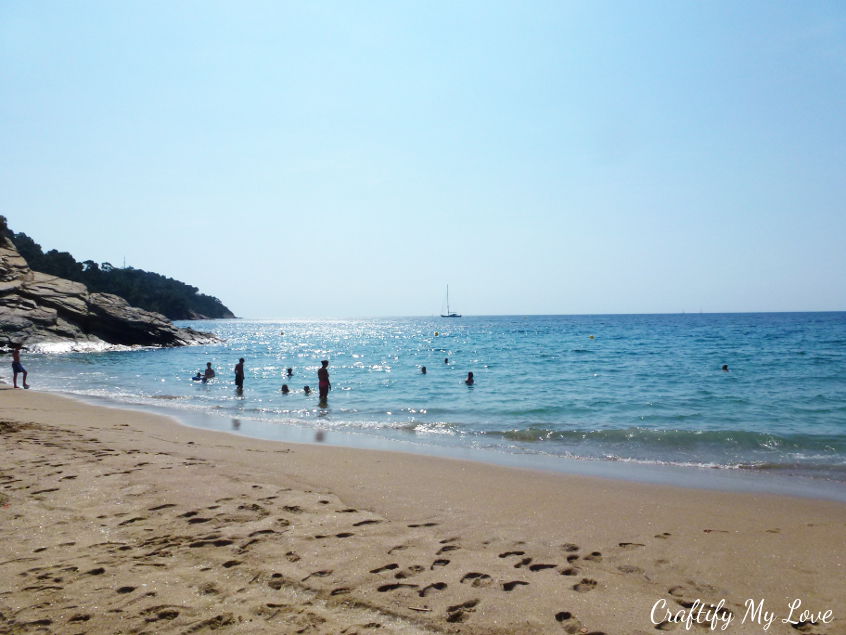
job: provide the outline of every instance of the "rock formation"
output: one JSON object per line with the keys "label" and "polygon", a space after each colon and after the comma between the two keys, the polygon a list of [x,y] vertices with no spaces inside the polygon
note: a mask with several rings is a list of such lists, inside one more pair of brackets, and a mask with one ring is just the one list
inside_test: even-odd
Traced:
{"label": "rock formation", "polygon": [[70,342],[83,346],[95,346],[105,344],[155,346],[177,346],[218,342],[214,335],[174,326],[165,316],[131,306],[120,296],[102,293],[90,293],[84,284],[33,271],[7,236],[3,226],[0,230],[0,347],[18,343],[29,346],[48,343]]}

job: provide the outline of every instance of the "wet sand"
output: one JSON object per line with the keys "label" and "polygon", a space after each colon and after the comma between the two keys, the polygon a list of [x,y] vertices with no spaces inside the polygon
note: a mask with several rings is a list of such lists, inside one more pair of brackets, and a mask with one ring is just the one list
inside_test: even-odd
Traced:
{"label": "wet sand", "polygon": [[[139,412],[98,407],[35,391],[0,389],[0,632],[109,633],[184,633],[212,631],[251,633],[653,633],[657,630],[688,632],[682,620],[691,619],[693,632],[717,631],[731,633],[846,633],[846,503],[757,494],[713,492],[525,470],[409,454],[272,442],[186,427],[164,417]],[[818,623],[795,624],[807,608]],[[748,606],[762,603],[765,614],[750,616]]]}

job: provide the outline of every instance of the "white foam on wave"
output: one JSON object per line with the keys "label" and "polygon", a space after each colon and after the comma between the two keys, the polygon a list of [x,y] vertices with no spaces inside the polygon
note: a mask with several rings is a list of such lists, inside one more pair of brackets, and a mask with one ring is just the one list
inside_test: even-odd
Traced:
{"label": "white foam on wave", "polygon": [[127,351],[143,349],[149,347],[118,345],[109,344],[101,340],[96,341],[74,342],[44,342],[32,345],[29,350],[34,353],[51,354],[84,353],[92,353],[118,351]]}

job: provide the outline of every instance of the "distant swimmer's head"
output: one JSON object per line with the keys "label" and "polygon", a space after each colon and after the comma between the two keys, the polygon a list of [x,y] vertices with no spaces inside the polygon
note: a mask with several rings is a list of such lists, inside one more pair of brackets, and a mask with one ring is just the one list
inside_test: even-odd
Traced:
{"label": "distant swimmer's head", "polygon": [[207,362],[207,368],[211,368],[212,365],[211,362]]}
{"label": "distant swimmer's head", "polygon": [[427,369],[426,366],[422,366],[421,368],[421,372],[422,374],[426,374],[427,373]]}
{"label": "distant swimmer's head", "polygon": [[445,358],[444,361],[445,364],[448,364],[449,362],[448,358]]}
{"label": "distant swimmer's head", "polygon": [[474,382],[474,377],[473,372],[468,372],[467,379],[466,377],[465,383],[471,386]]}
{"label": "distant swimmer's head", "polygon": [[727,372],[729,372],[729,368],[727,364],[724,364],[722,367],[722,371]]}
{"label": "distant swimmer's head", "polygon": [[321,363],[324,368],[328,366],[329,362],[328,360],[322,360]]}
{"label": "distant swimmer's head", "polygon": [[311,390],[309,386],[307,385],[305,386],[304,387],[304,393],[307,395],[311,393]]}
{"label": "distant swimmer's head", "polygon": [[289,368],[286,369],[286,373],[288,376],[292,376],[293,374],[293,369],[289,367]]}
{"label": "distant swimmer's head", "polygon": [[283,384],[281,388],[281,392],[284,394],[288,394],[290,392],[289,388],[287,384]]}
{"label": "distant swimmer's head", "polygon": [[243,358],[239,358],[239,363],[242,363],[242,365],[245,361],[245,359]]}

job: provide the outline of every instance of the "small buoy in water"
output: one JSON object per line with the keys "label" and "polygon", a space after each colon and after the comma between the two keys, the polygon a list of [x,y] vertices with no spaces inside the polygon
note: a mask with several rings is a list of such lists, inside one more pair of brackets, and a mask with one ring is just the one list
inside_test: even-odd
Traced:
{"label": "small buoy in water", "polygon": [[439,332],[437,331],[435,331],[434,334],[435,336],[439,336]]}
{"label": "small buoy in water", "polygon": [[590,339],[593,340],[595,339],[595,336],[593,335],[591,335],[587,337]]}

